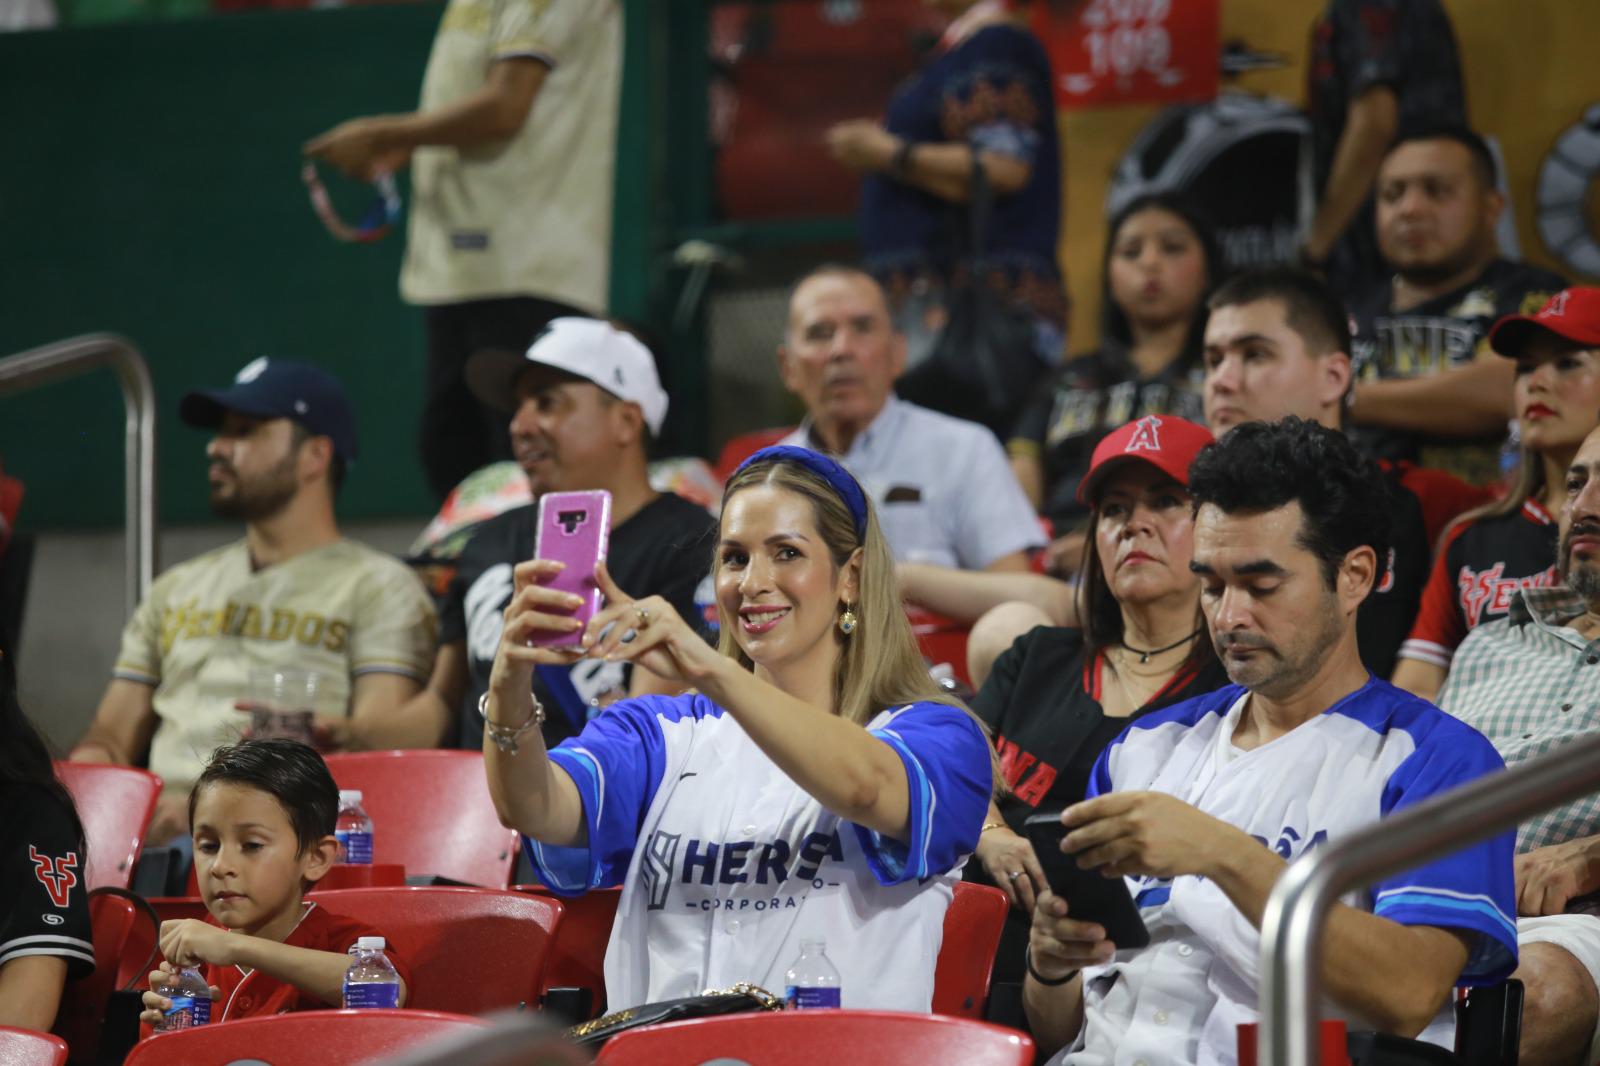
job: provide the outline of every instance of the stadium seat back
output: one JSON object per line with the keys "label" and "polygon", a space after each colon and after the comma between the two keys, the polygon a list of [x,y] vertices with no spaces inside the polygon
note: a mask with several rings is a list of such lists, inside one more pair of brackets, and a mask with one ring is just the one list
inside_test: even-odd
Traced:
{"label": "stadium seat back", "polygon": [[446,887],[392,887],[331,890],[310,895],[333,913],[358,920],[379,930],[410,967],[414,983],[406,1003],[417,1008],[475,1014],[496,1008],[537,1007],[545,985],[548,964],[564,906],[553,898],[505,890]]}
{"label": "stadium seat back", "polygon": [[959,1063],[963,1066],[1032,1066],[1035,1045],[1019,1031],[977,1021],[932,1015],[876,1011],[825,1010],[821,1011],[737,1014],[640,1028],[614,1036],[596,1057],[596,1066],[696,1066],[723,1057],[768,1066],[812,1066],[821,1061],[833,1066],[926,1066],[931,1063]]}
{"label": "stadium seat back", "polygon": [[59,1037],[30,1030],[5,1026],[0,1026],[0,1062],[8,1066],[65,1066],[68,1060],[68,1044]]}
{"label": "stadium seat back", "polygon": [[490,797],[481,752],[442,750],[412,750],[332,754],[325,759],[340,789],[360,789],[363,794],[362,804],[374,823],[374,863],[403,864],[408,877],[435,876],[470,885],[504,889],[510,885],[518,843],[517,834],[500,824]]}
{"label": "stadium seat back", "polygon": [[[116,888],[92,893],[88,899],[96,966],[90,975],[66,985],[53,1031],[67,1041],[73,1062],[95,1061],[100,1047],[112,994],[135,983],[141,985],[153,965],[158,932],[157,918],[146,908]],[[1,1053],[0,1062],[9,1062]]]}
{"label": "stadium seat back", "polygon": [[105,886],[128,889],[149,821],[162,787],[161,778],[141,769],[101,764],[57,762],[54,769],[74,799],[84,829],[88,853],[82,881],[89,890]]}
{"label": "stadium seat back", "polygon": [[[604,1012],[606,1003],[603,964],[620,896],[620,888],[594,890],[577,897],[559,898],[564,910],[549,965],[546,981],[546,988],[577,988],[590,992],[590,1017]],[[517,886],[520,891],[553,898],[542,885]]]}
{"label": "stadium seat back", "polygon": [[941,947],[936,964],[932,1010],[936,1014],[981,1020],[988,999],[993,963],[1002,932],[1009,904],[1004,892],[991,886],[960,882],[955,885],[952,903],[946,912]]}
{"label": "stadium seat back", "polygon": [[125,1061],[125,1066],[171,1066],[177,1062],[199,1066],[243,1060],[271,1062],[272,1066],[353,1066],[413,1049],[419,1043],[468,1028],[483,1027],[488,1023],[466,1015],[424,1010],[363,1009],[296,1012],[265,1017],[249,1018],[150,1037],[140,1042]]}

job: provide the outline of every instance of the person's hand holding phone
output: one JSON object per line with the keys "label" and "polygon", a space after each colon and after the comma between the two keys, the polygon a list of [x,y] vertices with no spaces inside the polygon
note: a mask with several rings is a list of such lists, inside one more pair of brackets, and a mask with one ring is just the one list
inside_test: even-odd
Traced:
{"label": "person's hand holding phone", "polygon": [[1153,792],[1113,792],[1067,807],[1061,821],[1068,831],[1060,847],[1083,869],[1097,868],[1105,876],[1146,876],[1166,879],[1188,875],[1214,877],[1217,866],[1238,848],[1259,849],[1259,845],[1243,831],[1209,815],[1167,793]]}
{"label": "person's hand holding phone", "polygon": [[1047,889],[1040,893],[1034,906],[1029,938],[1029,960],[1040,978],[1052,981],[1089,966],[1103,965],[1113,958],[1117,946],[1107,937],[1105,928],[1096,923],[1077,920],[1069,916],[1067,902]]}
{"label": "person's hand holding phone", "polygon": [[1048,883],[1030,842],[1003,824],[982,833],[974,853],[995,884],[1005,892],[1013,905],[1026,913],[1033,911],[1038,893],[1046,888]]}
{"label": "person's hand holding phone", "polygon": [[490,687],[499,692],[530,691],[534,669],[539,665],[566,665],[583,657],[583,649],[576,645],[550,647],[536,642],[553,633],[577,633],[583,629],[583,622],[570,615],[584,602],[578,595],[547,587],[547,583],[565,569],[565,564],[555,560],[535,559],[517,565],[513,571],[513,595],[504,612],[501,640],[491,671]]}

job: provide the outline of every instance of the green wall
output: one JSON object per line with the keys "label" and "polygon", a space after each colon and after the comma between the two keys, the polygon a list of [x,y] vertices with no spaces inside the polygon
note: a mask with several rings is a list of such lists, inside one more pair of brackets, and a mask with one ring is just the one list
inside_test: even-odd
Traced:
{"label": "green wall", "polygon": [[[0,355],[89,331],[110,330],[131,338],[149,360],[158,396],[161,512],[166,523],[205,519],[203,436],[176,419],[178,396],[196,384],[225,384],[236,369],[262,353],[320,362],[341,375],[357,400],[362,458],[352,471],[340,508],[345,517],[422,514],[432,511],[415,459],[414,423],[420,401],[423,348],[420,315],[399,300],[396,283],[404,235],[394,234],[376,245],[340,245],[327,236],[309,207],[299,176],[299,145],[347,116],[413,108],[441,3],[429,3],[328,11],[268,13],[0,36],[0,318]],[[0,400],[0,459],[28,485],[22,520],[31,528],[121,524],[122,424],[120,393],[109,371]],[[364,197],[353,189],[346,215],[357,212]]]}

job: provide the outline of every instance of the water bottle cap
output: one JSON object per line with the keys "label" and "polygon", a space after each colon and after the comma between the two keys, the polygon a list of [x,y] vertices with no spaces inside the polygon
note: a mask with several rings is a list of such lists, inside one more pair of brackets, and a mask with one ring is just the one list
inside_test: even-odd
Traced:
{"label": "water bottle cap", "polygon": [[364,936],[359,938],[356,944],[357,950],[364,951],[380,951],[384,950],[386,945],[385,938],[380,936]]}
{"label": "water bottle cap", "polygon": [[339,792],[339,799],[341,806],[347,803],[360,803],[363,798],[363,794],[361,790],[349,790],[341,789]]}

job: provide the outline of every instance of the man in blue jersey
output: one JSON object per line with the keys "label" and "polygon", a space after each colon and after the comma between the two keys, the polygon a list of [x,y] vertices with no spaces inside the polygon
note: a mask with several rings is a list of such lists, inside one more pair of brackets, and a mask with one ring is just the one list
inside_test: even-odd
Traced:
{"label": "man in blue jersey", "polygon": [[[1337,838],[1504,766],[1487,739],[1436,708],[1371,676],[1357,652],[1354,621],[1386,558],[1389,521],[1378,471],[1336,430],[1293,418],[1239,426],[1199,454],[1188,485],[1196,507],[1193,567],[1202,579],[1202,604],[1216,649],[1234,685],[1138,719],[1099,759],[1085,801],[1064,811],[1064,848],[1084,866],[1129,878],[1153,942],[1144,950],[1118,949],[1095,923],[1069,916],[1067,902],[1044,892],[1035,909],[1024,997],[1035,1038],[1044,1049],[1064,1049],[1054,1062],[1085,1066],[1140,1060],[1148,1064],[1226,1064],[1235,1062],[1237,1025],[1257,1020],[1259,925],[1269,893],[1288,861],[1326,840]],[[1454,985],[1494,982],[1511,972],[1516,956],[1511,834],[1504,835],[1373,885],[1334,907],[1325,929],[1323,983],[1333,1012],[1357,1028],[1448,1041],[1448,1021],[1435,1025]]]}

